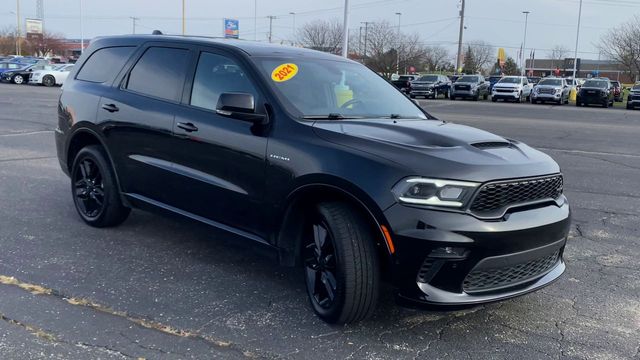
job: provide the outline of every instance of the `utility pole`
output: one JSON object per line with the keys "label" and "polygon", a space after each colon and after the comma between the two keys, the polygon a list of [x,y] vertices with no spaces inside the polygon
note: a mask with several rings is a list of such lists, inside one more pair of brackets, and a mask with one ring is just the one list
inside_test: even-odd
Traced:
{"label": "utility pole", "polygon": [[272,41],[272,26],[273,20],[277,18],[276,16],[270,16],[272,15],[268,16],[269,20],[269,27],[268,40],[270,44]]}
{"label": "utility pole", "polygon": [[182,0],[182,35],[184,36],[186,32],[185,30],[186,26],[185,25],[185,9],[186,7],[185,0]]}
{"label": "utility pole", "polygon": [[580,0],[579,11],[578,21],[577,28],[576,39],[574,56],[573,67],[573,74],[572,78],[575,83],[577,68],[577,57],[579,41],[579,37],[581,20],[582,5],[583,1],[581,0]]}
{"label": "utility pole", "polygon": [[455,72],[457,73],[461,72],[462,56],[462,46],[464,27],[465,4],[465,0],[461,0],[460,20],[459,33],[458,46],[456,66]]}
{"label": "utility pole", "polygon": [[254,0],[254,41],[257,41],[257,0]]}
{"label": "utility pole", "polygon": [[397,57],[396,62],[396,72],[399,76],[400,53],[400,47],[401,43],[400,36],[401,17],[402,13],[400,12],[399,12],[394,13],[398,16],[397,37],[396,53]]}
{"label": "utility pole", "polygon": [[526,70],[526,62],[525,58],[526,44],[527,29],[528,23],[528,16],[530,13],[530,11],[522,11],[523,14],[525,14],[525,23],[524,34],[523,45],[521,53],[521,76],[525,76]]}
{"label": "utility pole", "polygon": [[364,50],[363,59],[366,59],[367,53],[367,41],[368,29],[368,25],[372,22],[360,22],[365,25],[364,44]]}
{"label": "utility pole", "polygon": [[136,34],[136,23],[138,19],[139,21],[139,18],[137,17],[130,17],[131,20],[132,18],[132,34]]}

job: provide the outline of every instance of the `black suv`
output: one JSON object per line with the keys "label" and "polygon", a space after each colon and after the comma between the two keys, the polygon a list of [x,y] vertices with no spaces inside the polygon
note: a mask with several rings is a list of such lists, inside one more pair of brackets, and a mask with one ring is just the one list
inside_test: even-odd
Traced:
{"label": "black suv", "polygon": [[433,74],[435,75],[424,75],[411,83],[410,92],[409,92],[411,99],[419,96],[428,97],[436,100],[440,94],[444,95],[445,99],[449,97],[451,85],[449,78],[443,75]]}
{"label": "black suv", "polygon": [[489,93],[489,82],[485,80],[482,75],[465,75],[460,77],[453,83],[450,99],[454,100],[457,98],[470,98],[476,102],[480,97],[484,100],[487,100]]}
{"label": "black suv", "polygon": [[613,106],[614,102],[614,90],[611,82],[607,79],[588,79],[581,87],[577,94],[576,101],[576,106],[580,107],[592,104],[596,104],[606,108]]}
{"label": "black suv", "polygon": [[563,179],[558,166],[550,157],[522,143],[473,128],[436,120],[377,74],[358,63],[329,54],[304,49],[241,41],[157,35],[98,38],[92,42],[66,81],[60,99],[55,137],[60,166],[71,177],[70,188],[78,214],[90,226],[105,227],[121,224],[134,207],[185,216],[273,250],[283,265],[302,267],[312,308],[326,322],[343,323],[361,320],[374,312],[382,278],[392,282],[402,299],[425,304],[473,304],[508,298],[537,290],[558,278],[566,270],[562,256],[570,224],[569,206],[563,192]]}

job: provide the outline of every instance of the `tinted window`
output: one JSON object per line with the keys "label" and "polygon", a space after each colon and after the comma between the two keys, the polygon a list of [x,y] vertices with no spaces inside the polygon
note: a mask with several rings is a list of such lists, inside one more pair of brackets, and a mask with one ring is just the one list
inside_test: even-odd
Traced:
{"label": "tinted window", "polygon": [[190,104],[198,107],[215,110],[220,94],[227,92],[238,92],[249,93],[257,97],[257,93],[253,85],[247,76],[237,64],[231,59],[224,56],[208,53],[202,53],[199,59],[193,85]]}
{"label": "tinted window", "polygon": [[479,82],[479,77],[477,76],[462,76],[455,82]]}
{"label": "tinted window", "polygon": [[188,63],[189,54],[189,50],[170,48],[152,47],[147,49],[130,72],[126,88],[139,93],[169,100],[178,101],[182,92],[186,72]]}
{"label": "tinted window", "polygon": [[608,82],[600,80],[587,80],[584,84],[583,86],[586,87],[592,87],[605,88],[609,87]]}
{"label": "tinted window", "polygon": [[418,79],[418,81],[433,82],[439,81],[439,77],[438,76],[428,75],[427,76],[423,76]]}
{"label": "tinted window", "polygon": [[100,83],[112,80],[121,69],[136,47],[110,47],[98,50],[91,55],[80,70],[75,79]]}
{"label": "tinted window", "polygon": [[543,79],[537,84],[540,85],[559,86],[563,85],[562,84],[562,80],[560,79]]}

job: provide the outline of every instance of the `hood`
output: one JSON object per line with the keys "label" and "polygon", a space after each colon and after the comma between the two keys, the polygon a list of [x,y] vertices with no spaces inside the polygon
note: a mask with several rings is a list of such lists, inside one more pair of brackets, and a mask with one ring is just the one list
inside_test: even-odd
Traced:
{"label": "hood", "polygon": [[555,89],[562,88],[562,86],[560,85],[548,85],[544,84],[542,85],[535,85],[535,88],[546,89]]}
{"label": "hood", "polygon": [[407,176],[414,175],[483,182],[491,180],[544,175],[559,172],[559,167],[549,156],[515,140],[510,140],[488,132],[467,126],[431,120],[358,120],[318,121],[313,124],[315,133],[325,140],[372,154],[406,167]]}
{"label": "hood", "polygon": [[415,80],[417,81],[413,81],[412,84],[423,85],[431,85],[435,83],[434,81],[423,81]]}
{"label": "hood", "polygon": [[521,84],[511,83],[498,83],[494,84],[494,87],[501,88],[516,88],[521,87]]}

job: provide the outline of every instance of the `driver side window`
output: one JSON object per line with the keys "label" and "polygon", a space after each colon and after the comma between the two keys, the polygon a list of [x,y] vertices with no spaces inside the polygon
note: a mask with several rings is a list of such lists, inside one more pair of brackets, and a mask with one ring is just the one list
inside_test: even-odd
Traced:
{"label": "driver side window", "polygon": [[253,84],[241,67],[232,59],[221,55],[206,52],[202,52],[199,58],[192,88],[190,104],[204,109],[215,110],[221,93],[235,92],[248,93],[257,98],[257,92]]}

